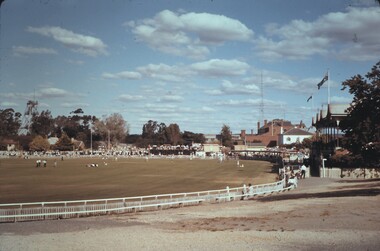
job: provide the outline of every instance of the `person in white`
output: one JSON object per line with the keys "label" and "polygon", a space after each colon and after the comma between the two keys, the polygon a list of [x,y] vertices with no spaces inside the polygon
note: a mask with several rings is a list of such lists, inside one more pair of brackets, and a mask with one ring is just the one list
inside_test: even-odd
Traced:
{"label": "person in white", "polygon": [[253,185],[251,183],[249,184],[248,193],[251,198],[252,197],[254,193]]}
{"label": "person in white", "polygon": [[303,164],[301,167],[301,178],[305,179],[306,171],[306,166]]}
{"label": "person in white", "polygon": [[243,199],[246,198],[247,194],[247,188],[245,183],[243,186],[242,194],[243,196],[242,195],[241,200],[245,200]]}

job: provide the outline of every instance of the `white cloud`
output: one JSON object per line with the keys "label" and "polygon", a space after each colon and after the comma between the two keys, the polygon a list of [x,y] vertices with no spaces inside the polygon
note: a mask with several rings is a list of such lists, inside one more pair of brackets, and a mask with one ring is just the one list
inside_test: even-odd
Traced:
{"label": "white cloud", "polygon": [[91,106],[87,103],[62,103],[61,106],[67,108],[73,108],[84,107],[88,107]]}
{"label": "white cloud", "polygon": [[185,81],[185,77],[191,74],[191,72],[187,70],[183,67],[177,66],[171,66],[164,64],[160,63],[162,64],[149,64],[145,66],[137,67],[137,71],[146,76],[157,80],[173,82],[181,82]]}
{"label": "white cloud", "polygon": [[202,112],[215,112],[216,110],[214,108],[206,106],[203,106],[201,109]]}
{"label": "white cloud", "polygon": [[161,99],[160,97],[159,102],[168,103],[176,103],[181,102],[185,99],[182,96],[170,94],[168,94],[164,95]]}
{"label": "white cloud", "polygon": [[65,46],[76,52],[90,56],[96,57],[101,54],[106,55],[108,54],[106,50],[107,46],[103,42],[101,39],[95,37],[78,34],[60,27],[53,26],[46,26],[42,27],[28,27],[27,30],[28,32],[35,33],[48,37],[50,37],[57,41],[61,43]]}
{"label": "white cloud", "polygon": [[250,83],[239,83],[237,84],[232,82],[228,80],[223,80],[220,89],[211,89],[203,91],[207,94],[215,96],[220,95],[255,95],[260,94],[260,89],[256,84]]}
{"label": "white cloud", "polygon": [[215,96],[219,95],[223,95],[224,94],[223,91],[222,91],[219,89],[210,89],[203,91],[207,94]]}
{"label": "white cloud", "polygon": [[150,47],[165,53],[197,59],[205,58],[210,52],[207,45],[212,44],[221,44],[227,41],[248,41],[253,35],[252,31],[239,21],[222,15],[218,15],[207,13],[193,13],[195,12],[181,14],[173,12],[169,10],[163,10],[155,15],[155,17],[143,20],[126,22],[125,25],[130,27],[137,40],[145,43]]}
{"label": "white cloud", "polygon": [[34,95],[34,93],[16,93],[13,92],[9,93],[0,93],[0,97],[5,98],[3,99],[14,100],[21,100],[19,99],[25,100],[29,100],[33,99]]}
{"label": "white cloud", "polygon": [[54,49],[48,48],[27,47],[25,47],[27,46],[13,46],[12,49],[14,55],[18,55],[33,54],[57,54],[57,53]]}
{"label": "white cloud", "polygon": [[246,73],[250,66],[246,63],[235,59],[231,60],[219,59],[211,59],[211,60],[195,63],[194,63],[190,65],[191,69],[202,75],[217,77],[224,76],[236,76],[243,75]]}
{"label": "white cloud", "polygon": [[218,15],[206,13],[194,13],[192,12],[179,16],[183,23],[186,30],[196,33],[201,41],[201,42],[212,43],[222,43],[229,40],[240,41],[248,41],[254,33],[239,21],[222,15]]}
{"label": "white cloud", "polygon": [[110,79],[128,79],[132,80],[137,79],[141,79],[141,74],[139,72],[127,71],[121,71],[123,72],[115,73],[103,73],[102,76],[103,78]]}
{"label": "white cloud", "polygon": [[125,102],[132,102],[139,101],[144,99],[144,97],[140,95],[135,95],[124,94],[120,95],[117,99],[120,101]]}
{"label": "white cloud", "polygon": [[40,90],[38,95],[42,97],[43,98],[53,98],[64,97],[70,95],[68,94],[70,93],[65,90],[57,88],[45,88]]}
{"label": "white cloud", "polygon": [[149,103],[145,105],[144,111],[146,112],[150,112],[155,113],[160,115],[165,114],[171,114],[175,112],[176,112],[177,106],[178,105],[170,104],[163,104],[159,106],[156,105],[158,104],[153,104]]}
{"label": "white cloud", "polygon": [[[216,102],[215,104],[219,106],[236,107],[240,107],[253,106],[251,107],[259,106],[261,103],[261,99],[238,99],[240,100],[228,99],[230,100],[225,100]],[[266,107],[271,106],[280,106],[285,104],[283,102],[268,100],[264,99],[264,104]]]}
{"label": "white cloud", "polygon": [[2,101],[4,102],[0,102],[0,106],[3,107],[18,107],[19,105],[18,103],[12,102]]}
{"label": "white cloud", "polygon": [[330,56],[332,55],[342,59],[346,59],[360,61],[377,60],[380,53],[380,25],[380,8],[376,7],[370,8],[348,8],[346,12],[335,12],[324,15],[312,22],[308,22],[301,20],[293,20],[288,24],[280,27],[276,24],[269,24],[266,28],[267,37],[261,36],[255,41],[257,53],[266,60],[278,60],[282,58],[291,59],[307,59],[314,55]]}

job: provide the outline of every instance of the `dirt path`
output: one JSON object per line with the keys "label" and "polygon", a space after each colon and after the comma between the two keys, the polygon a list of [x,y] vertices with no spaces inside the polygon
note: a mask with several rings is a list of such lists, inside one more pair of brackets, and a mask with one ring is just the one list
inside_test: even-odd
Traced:
{"label": "dirt path", "polygon": [[251,200],[216,204],[206,204],[199,206],[134,214],[116,215],[87,218],[52,221],[0,224],[0,250],[193,250],[378,250],[380,246],[380,180],[351,181],[312,178],[299,181],[299,187],[292,191]]}

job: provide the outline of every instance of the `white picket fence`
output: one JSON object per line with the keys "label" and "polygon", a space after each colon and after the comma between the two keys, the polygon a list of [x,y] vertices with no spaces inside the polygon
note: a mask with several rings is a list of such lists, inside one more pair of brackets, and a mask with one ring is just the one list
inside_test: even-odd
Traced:
{"label": "white picket fence", "polygon": [[[187,193],[182,193],[120,198],[116,198],[89,200],[61,201],[49,202],[18,203],[4,204],[0,204],[0,222],[10,222],[27,221],[51,219],[60,219],[110,214],[118,214],[122,213],[144,211],[166,209],[166,208],[188,206],[193,205],[197,205],[203,202],[214,203],[234,200],[242,198],[242,193],[243,187],[229,188],[224,189]],[[285,187],[285,180],[273,183],[254,186],[254,193],[248,196],[254,196],[273,193],[291,189],[293,187]]]}

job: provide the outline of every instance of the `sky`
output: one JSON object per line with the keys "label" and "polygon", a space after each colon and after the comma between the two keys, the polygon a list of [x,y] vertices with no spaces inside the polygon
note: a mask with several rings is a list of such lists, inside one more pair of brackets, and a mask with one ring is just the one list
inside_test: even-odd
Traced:
{"label": "sky", "polygon": [[[373,0],[287,0],[238,0],[115,0],[111,1],[89,0],[6,0],[1,4],[0,15],[0,109],[11,108],[24,114],[27,100],[38,100],[38,111],[49,110],[54,117],[60,115],[69,116],[71,111],[82,108],[85,114],[103,118],[119,112],[127,122],[131,134],[141,134],[143,126],[149,119],[167,124],[177,123],[182,131],[209,134],[218,134],[225,123],[234,134],[244,130],[257,132],[257,121],[280,119],[289,120],[295,124],[302,121],[310,127],[313,116],[328,103],[350,103],[352,99],[347,89],[342,92],[340,83],[358,74],[365,75],[380,59],[380,6]],[[327,73],[329,78],[318,91],[317,85]]]}

